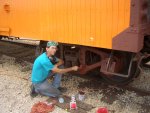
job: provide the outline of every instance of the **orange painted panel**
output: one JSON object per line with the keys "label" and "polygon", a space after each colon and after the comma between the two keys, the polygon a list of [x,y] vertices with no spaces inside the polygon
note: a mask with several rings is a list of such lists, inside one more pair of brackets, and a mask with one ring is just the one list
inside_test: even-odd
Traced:
{"label": "orange painted panel", "polygon": [[[89,46],[96,47],[107,48],[112,49],[112,38],[124,30],[129,27],[130,19],[130,4],[131,0],[43,0],[0,0],[0,28],[10,29],[10,36],[29,37],[34,39],[47,40],[55,40],[59,42],[72,44],[76,44]],[[10,10],[9,12],[5,11],[4,7],[5,3],[9,5]],[[0,35],[5,34],[0,31]]]}

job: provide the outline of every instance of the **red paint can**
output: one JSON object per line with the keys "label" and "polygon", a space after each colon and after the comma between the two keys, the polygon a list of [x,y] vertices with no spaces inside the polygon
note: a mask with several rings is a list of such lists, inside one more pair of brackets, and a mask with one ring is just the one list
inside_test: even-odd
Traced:
{"label": "red paint can", "polygon": [[102,108],[97,108],[99,109],[95,112],[98,113],[108,113],[108,111],[106,107],[100,107]]}

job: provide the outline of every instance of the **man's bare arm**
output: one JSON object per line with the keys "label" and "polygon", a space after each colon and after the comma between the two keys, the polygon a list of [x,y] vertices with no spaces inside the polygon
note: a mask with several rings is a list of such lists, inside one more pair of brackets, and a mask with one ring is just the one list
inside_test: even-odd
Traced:
{"label": "man's bare arm", "polygon": [[58,73],[62,74],[73,71],[77,71],[79,67],[77,66],[69,67],[71,68],[59,69],[56,65],[52,70],[53,73]]}

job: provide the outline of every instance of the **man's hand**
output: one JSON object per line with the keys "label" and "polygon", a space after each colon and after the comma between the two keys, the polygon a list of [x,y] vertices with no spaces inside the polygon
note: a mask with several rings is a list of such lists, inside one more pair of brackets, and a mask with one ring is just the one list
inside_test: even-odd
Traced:
{"label": "man's hand", "polygon": [[77,66],[73,66],[72,69],[74,71],[76,71],[80,68]]}
{"label": "man's hand", "polygon": [[54,68],[52,70],[53,73],[61,73],[61,74],[73,71],[76,71],[80,68],[78,66],[74,66],[69,68],[61,69],[60,69],[56,66],[54,66]]}

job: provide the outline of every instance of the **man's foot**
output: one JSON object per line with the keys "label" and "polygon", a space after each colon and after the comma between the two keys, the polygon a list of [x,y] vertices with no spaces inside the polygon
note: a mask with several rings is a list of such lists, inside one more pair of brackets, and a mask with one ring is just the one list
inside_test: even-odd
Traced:
{"label": "man's foot", "polygon": [[31,85],[30,88],[31,88],[30,95],[31,97],[35,97],[39,94],[35,92],[35,89],[33,85]]}
{"label": "man's foot", "polygon": [[52,104],[55,105],[58,103],[58,97],[50,97],[51,101]]}
{"label": "man's foot", "polygon": [[58,89],[61,93],[65,93],[67,90],[67,88],[65,87],[58,87]]}

